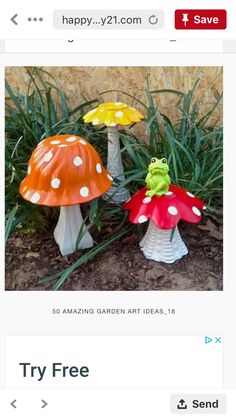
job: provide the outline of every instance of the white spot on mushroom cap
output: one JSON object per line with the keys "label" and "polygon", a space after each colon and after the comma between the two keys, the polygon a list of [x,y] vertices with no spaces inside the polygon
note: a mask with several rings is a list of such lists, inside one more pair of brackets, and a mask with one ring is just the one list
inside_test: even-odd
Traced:
{"label": "white spot on mushroom cap", "polygon": [[200,211],[197,207],[193,206],[192,209],[193,213],[198,216],[201,216],[201,212]]}
{"label": "white spot on mushroom cap", "polygon": [[80,195],[83,197],[87,197],[89,194],[89,189],[88,188],[84,186],[84,188],[83,186],[80,190]]}
{"label": "white spot on mushroom cap", "polygon": [[122,117],[123,116],[123,112],[122,111],[118,111],[115,113],[116,117]]}
{"label": "white spot on mushroom cap", "polygon": [[169,206],[168,209],[169,214],[173,215],[177,215],[178,213],[178,211],[176,207],[174,206]]}
{"label": "white spot on mushroom cap", "polygon": [[96,166],[96,170],[98,173],[102,173],[102,167],[100,163],[97,163]]}
{"label": "white spot on mushroom cap", "polygon": [[50,142],[50,144],[55,145],[60,144],[60,141],[58,140],[54,140]]}
{"label": "white spot on mushroom cap", "polygon": [[186,190],[186,194],[190,197],[195,198],[195,196],[191,193],[187,191]]}
{"label": "white spot on mushroom cap", "polygon": [[78,167],[79,166],[83,164],[83,161],[80,156],[76,156],[73,160],[73,164]]}
{"label": "white spot on mushroom cap", "polygon": [[87,144],[85,140],[81,139],[80,138],[79,142],[84,145],[86,145]]}
{"label": "white spot on mushroom cap", "polygon": [[115,102],[115,105],[118,106],[122,105],[122,102]]}
{"label": "white spot on mushroom cap", "polygon": [[174,193],[172,191],[168,191],[164,194],[166,195],[169,196],[167,195],[172,195]]}
{"label": "white spot on mushroom cap", "polygon": [[110,125],[110,127],[115,127],[117,124],[113,122],[111,122]]}
{"label": "white spot on mushroom cap", "polygon": [[141,215],[140,217],[139,215],[138,222],[139,223],[143,223],[147,221],[148,219],[145,215]]}
{"label": "white spot on mushroom cap", "polygon": [[108,179],[112,181],[113,181],[113,178],[112,177],[108,172],[107,177]]}
{"label": "white spot on mushroom cap", "polygon": [[38,202],[40,198],[40,194],[37,192],[35,192],[32,196],[30,200],[30,202],[35,203],[37,203]]}
{"label": "white spot on mushroom cap", "polygon": [[67,147],[67,144],[61,144],[57,147],[64,148],[62,147]]}
{"label": "white spot on mushroom cap", "polygon": [[99,119],[97,118],[93,120],[92,123],[94,125],[95,125],[99,124]]}
{"label": "white spot on mushroom cap", "polygon": [[29,176],[30,173],[31,175],[31,165],[29,165],[28,168],[27,172]]}
{"label": "white spot on mushroom cap", "polygon": [[150,197],[145,197],[142,202],[145,204],[151,202],[152,198]]}
{"label": "white spot on mushroom cap", "polygon": [[48,152],[44,155],[43,160],[45,162],[49,162],[53,156],[53,153],[50,151]]}
{"label": "white spot on mushroom cap", "polygon": [[204,211],[206,208],[205,204],[203,207]]}
{"label": "white spot on mushroom cap", "polygon": [[51,186],[55,189],[59,188],[61,182],[59,178],[55,178],[51,180]]}
{"label": "white spot on mushroom cap", "polygon": [[72,142],[76,141],[76,136],[73,136],[66,139],[67,142]]}

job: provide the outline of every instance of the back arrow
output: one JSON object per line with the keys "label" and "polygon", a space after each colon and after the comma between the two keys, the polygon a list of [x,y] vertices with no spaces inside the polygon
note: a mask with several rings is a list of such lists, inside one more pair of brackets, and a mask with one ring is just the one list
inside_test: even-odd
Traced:
{"label": "back arrow", "polygon": [[46,407],[48,404],[45,400],[41,399],[43,400],[41,400],[43,404],[42,405],[41,407],[42,409]]}
{"label": "back arrow", "polygon": [[17,400],[15,400],[17,399],[13,400],[10,404],[12,407],[16,409],[18,407],[15,405]]}
{"label": "back arrow", "polygon": [[13,24],[18,25],[18,23],[15,19],[17,18],[18,14],[16,14],[9,20],[11,20]]}

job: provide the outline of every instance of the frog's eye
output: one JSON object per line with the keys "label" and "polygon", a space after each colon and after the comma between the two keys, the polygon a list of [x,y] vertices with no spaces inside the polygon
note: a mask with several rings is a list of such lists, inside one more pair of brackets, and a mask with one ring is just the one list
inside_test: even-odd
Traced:
{"label": "frog's eye", "polygon": [[163,164],[166,164],[167,162],[168,161],[164,158],[161,160]]}
{"label": "frog's eye", "polygon": [[157,159],[156,158],[152,158],[151,161],[151,163],[156,163]]}

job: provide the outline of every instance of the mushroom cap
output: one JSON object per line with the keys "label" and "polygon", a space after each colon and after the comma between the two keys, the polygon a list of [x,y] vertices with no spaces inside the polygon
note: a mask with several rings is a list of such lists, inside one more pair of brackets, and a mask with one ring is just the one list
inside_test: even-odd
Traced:
{"label": "mushroom cap", "polygon": [[201,219],[201,214],[200,210],[205,209],[204,203],[198,198],[183,188],[171,184],[168,191],[164,195],[160,196],[147,197],[146,194],[147,188],[143,188],[130,198],[124,205],[124,209],[130,210],[129,219],[132,223],[138,224],[149,220],[153,221],[158,228],[166,230],[173,228],[177,225],[180,219],[192,223],[198,223]]}
{"label": "mushroom cap", "polygon": [[102,195],[111,187],[112,181],[111,175],[106,171],[98,154],[91,144],[81,137],[69,135],[52,136],[40,142],[33,152],[28,163],[28,174],[22,182],[19,191],[23,198],[35,204],[50,206],[65,206],[79,204],[90,201]]}
{"label": "mushroom cap", "polygon": [[101,104],[96,108],[90,111],[83,116],[84,121],[87,123],[91,123],[96,126],[97,125],[105,125],[108,127],[114,127],[117,125],[125,125],[123,126],[129,125],[134,122],[139,122],[145,117],[139,111],[132,107],[131,107],[124,103],[120,102],[107,102]]}

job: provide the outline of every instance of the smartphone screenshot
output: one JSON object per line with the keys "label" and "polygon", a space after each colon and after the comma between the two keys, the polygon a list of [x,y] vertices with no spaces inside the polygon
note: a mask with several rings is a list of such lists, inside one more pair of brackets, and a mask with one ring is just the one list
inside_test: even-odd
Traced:
{"label": "smartphone screenshot", "polygon": [[170,419],[176,417],[218,417],[233,419],[236,414],[236,400],[235,257],[235,199],[234,194],[236,143],[235,139],[236,57],[236,3],[232,0],[173,0],[168,2],[148,0],[143,4],[121,0],[117,3],[105,0],[83,3],[70,0],[45,2],[14,1],[0,6],[0,102],[1,134],[0,148],[1,213],[0,280],[0,417],[4,419],[78,418],[89,419]]}

